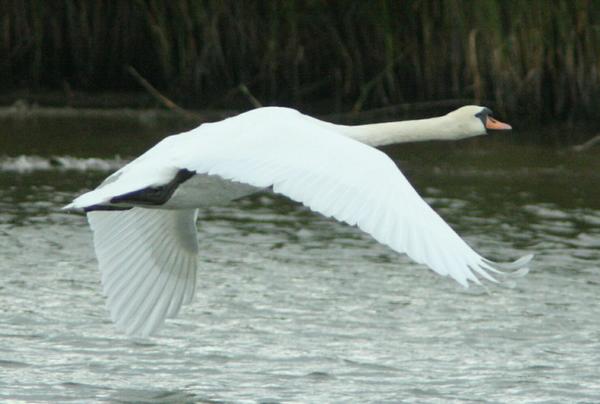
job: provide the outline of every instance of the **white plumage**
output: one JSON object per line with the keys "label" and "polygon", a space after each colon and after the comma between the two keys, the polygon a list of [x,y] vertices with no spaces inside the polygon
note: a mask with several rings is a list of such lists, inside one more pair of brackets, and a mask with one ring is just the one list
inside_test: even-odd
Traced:
{"label": "white plumage", "polygon": [[[161,325],[166,317],[176,315],[181,305],[191,301],[194,292],[198,245],[195,226],[198,207],[224,203],[267,187],[305,205],[314,211],[358,227],[380,242],[445,276],[450,276],[464,286],[470,281],[479,283],[477,276],[494,281],[489,272],[497,273],[501,270],[518,270],[519,275],[526,273],[531,256],[527,256],[511,264],[497,264],[483,258],[470,248],[416,192],[389,157],[378,150],[361,142],[375,125],[352,127],[338,126],[311,118],[291,109],[270,107],[254,110],[223,121],[204,125],[185,133],[168,137],[111,176],[96,189],[77,198],[65,208],[89,210],[88,219],[94,234],[94,244],[102,276],[103,287],[110,313],[118,328],[132,335],[150,335]],[[164,203],[155,206],[141,205],[138,200],[128,200],[127,195],[146,189],[159,189],[169,185],[181,170],[195,175],[180,184]],[[481,107],[464,107],[468,110],[451,118],[464,123],[455,127],[472,132],[466,135],[455,128],[456,138],[485,133],[487,110]],[[403,123],[397,122],[395,127],[378,131],[379,143],[402,142]],[[431,132],[436,124],[448,128],[449,122],[432,120],[410,121],[412,137],[420,129]],[[120,211],[93,210],[106,207],[132,208]]]}

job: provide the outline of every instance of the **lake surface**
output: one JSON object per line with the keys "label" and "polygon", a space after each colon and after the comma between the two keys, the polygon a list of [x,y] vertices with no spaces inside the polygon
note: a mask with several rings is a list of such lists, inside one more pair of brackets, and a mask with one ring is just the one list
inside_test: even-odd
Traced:
{"label": "lake surface", "polygon": [[89,229],[83,215],[59,211],[71,198],[97,185],[101,179],[162,137],[167,129],[130,127],[114,122],[90,122],[80,125],[15,122],[0,129],[0,378],[0,401],[49,402],[400,402],[600,402],[600,148],[581,153],[523,144],[516,133],[447,144],[407,145],[386,150],[429,203],[479,252],[492,259],[511,260],[530,252],[537,253],[529,276],[499,285],[465,289],[378,244],[358,230],[326,219],[278,196],[262,193],[231,205],[201,211],[198,229],[201,243],[199,281],[195,300],[153,338],[131,339],[116,332],[105,310]]}

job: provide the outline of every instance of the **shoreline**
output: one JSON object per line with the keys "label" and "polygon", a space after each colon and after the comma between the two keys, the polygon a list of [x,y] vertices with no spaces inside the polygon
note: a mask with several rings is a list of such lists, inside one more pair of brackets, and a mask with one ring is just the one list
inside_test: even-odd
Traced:
{"label": "shoreline", "polygon": [[[64,119],[133,119],[141,122],[160,121],[171,122],[175,121],[194,124],[219,120],[236,115],[242,112],[262,106],[260,103],[236,102],[232,108],[215,108],[189,109],[185,106],[181,107],[168,99],[165,99],[175,107],[171,107],[163,101],[145,92],[109,93],[68,93],[52,92],[44,93],[17,92],[9,94],[0,94],[0,120],[37,118],[42,119],[53,118]],[[315,108],[319,103],[308,105],[280,105],[297,109],[312,116],[335,123],[358,124],[371,122],[425,118],[444,114],[460,106],[479,103],[471,99],[442,99],[442,100],[405,103],[358,111],[352,110],[351,106],[345,109],[332,112],[325,104]],[[480,101],[480,105],[494,107],[494,101]]]}
{"label": "shoreline", "polygon": [[[128,126],[138,126],[144,128],[165,129],[171,131],[181,131],[188,130],[203,123],[219,121],[256,107],[247,105],[238,109],[214,109],[190,110],[182,108],[169,109],[154,102],[145,102],[148,98],[146,93],[131,93],[124,97],[117,93],[96,95],[79,95],[76,99],[85,101],[65,105],[66,98],[54,93],[53,97],[30,96],[16,99],[9,105],[5,104],[7,96],[0,96],[0,123],[12,126],[38,127],[57,121],[77,127],[91,125],[99,121],[106,121]],[[540,132],[535,136],[527,136],[517,141],[543,144],[556,144],[573,147],[573,151],[582,151],[592,148],[596,149],[599,143],[600,129],[596,121],[547,122],[543,125],[528,121],[520,116],[514,116],[512,121],[521,125],[513,125],[516,132]],[[439,115],[463,105],[472,104],[474,100],[462,99],[449,99],[437,101],[401,104],[357,112],[346,112],[322,114],[312,114],[309,110],[305,112],[318,118],[335,123],[352,124],[421,118]],[[49,105],[39,103],[42,99],[55,101]],[[123,101],[137,100],[141,101],[132,105]],[[485,105],[493,105],[488,102],[481,102]],[[110,99],[117,102],[111,104]],[[64,101],[60,106],[59,100]]]}

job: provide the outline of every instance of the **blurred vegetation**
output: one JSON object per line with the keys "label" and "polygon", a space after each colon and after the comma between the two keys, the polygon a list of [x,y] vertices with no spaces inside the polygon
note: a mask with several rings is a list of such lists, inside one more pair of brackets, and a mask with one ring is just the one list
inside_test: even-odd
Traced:
{"label": "blurred vegetation", "polygon": [[586,0],[350,0],[346,1],[304,0],[223,1],[219,0],[52,0],[0,1],[0,92],[22,89],[37,91],[67,89],[86,92],[140,90],[139,84],[126,72],[130,65],[165,95],[185,106],[196,108],[227,106],[245,101],[239,90],[241,84],[262,103],[312,108],[325,112],[361,110],[405,103],[463,99],[490,104],[502,114],[524,112],[541,120],[594,117],[600,105],[600,1]]}

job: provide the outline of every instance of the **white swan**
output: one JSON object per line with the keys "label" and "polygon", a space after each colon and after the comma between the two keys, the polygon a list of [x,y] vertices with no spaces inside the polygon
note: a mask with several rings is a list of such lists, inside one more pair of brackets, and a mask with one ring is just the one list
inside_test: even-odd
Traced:
{"label": "white swan", "polygon": [[450,276],[466,287],[469,280],[479,284],[476,274],[494,282],[491,274],[510,269],[525,274],[532,255],[526,256],[510,264],[498,264],[482,258],[463,241],[419,196],[390,158],[372,146],[401,142],[434,139],[456,139],[485,134],[486,128],[510,129],[509,125],[492,119],[488,108],[468,105],[439,118],[358,126],[335,125],[302,114],[292,109],[273,107],[259,108],[219,122],[204,124],[188,132],[168,137],[110,176],[96,189],[80,196],[64,209],[85,209],[92,231],[108,308],[117,327],[131,335],[147,336],[157,330],[167,317],[176,316],[182,304],[192,301],[195,287],[198,245],[195,223],[199,207],[221,204],[268,187],[324,215],[357,226],[380,242],[445,276]]}

